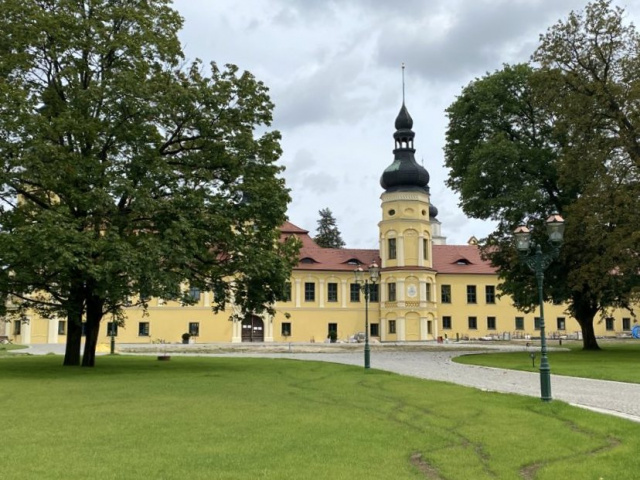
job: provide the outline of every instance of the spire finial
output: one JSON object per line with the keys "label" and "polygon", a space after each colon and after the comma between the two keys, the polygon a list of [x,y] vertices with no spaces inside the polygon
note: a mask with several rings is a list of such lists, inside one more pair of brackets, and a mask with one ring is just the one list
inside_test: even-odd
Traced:
{"label": "spire finial", "polygon": [[402,94],[403,106],[405,102],[405,79],[404,75],[405,71],[405,63],[403,62],[401,66],[402,66]]}

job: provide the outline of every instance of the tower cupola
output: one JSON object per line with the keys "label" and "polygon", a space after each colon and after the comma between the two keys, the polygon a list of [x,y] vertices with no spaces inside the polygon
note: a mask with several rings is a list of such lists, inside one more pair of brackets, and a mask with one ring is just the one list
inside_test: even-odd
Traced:
{"label": "tower cupola", "polygon": [[380,182],[381,186],[388,192],[395,191],[403,191],[422,190],[428,192],[429,175],[426,169],[417,163],[415,159],[414,139],[415,135],[412,129],[413,125],[413,121],[403,100],[403,103],[395,122],[396,131],[393,136],[395,140],[394,159],[393,163],[383,172]]}

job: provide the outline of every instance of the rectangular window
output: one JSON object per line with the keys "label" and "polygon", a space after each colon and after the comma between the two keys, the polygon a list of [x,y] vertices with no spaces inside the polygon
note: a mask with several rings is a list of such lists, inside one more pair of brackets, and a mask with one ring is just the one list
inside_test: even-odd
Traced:
{"label": "rectangular window", "polygon": [[196,287],[190,287],[189,292],[189,297],[190,297],[192,301],[197,302],[200,300],[200,289]]}
{"label": "rectangular window", "polygon": [[198,337],[199,335],[199,322],[190,322],[188,328],[189,334],[194,337]]}
{"label": "rectangular window", "polygon": [[476,330],[477,328],[477,317],[473,316],[469,316],[471,317],[468,317],[468,328],[471,329]]}
{"label": "rectangular window", "polygon": [[62,320],[59,320],[58,323],[58,335],[66,335],[66,321]]}
{"label": "rectangular window", "polygon": [[624,318],[622,319],[623,331],[630,331],[631,329],[631,319],[629,318]]}
{"label": "rectangular window", "polygon": [[149,322],[139,322],[138,332],[138,336],[149,336]]}
{"label": "rectangular window", "polygon": [[304,298],[306,302],[311,302],[315,301],[315,283],[311,282],[305,282],[305,287]]}
{"label": "rectangular window", "polygon": [[427,302],[431,302],[431,291],[432,287],[431,283],[428,282],[426,283],[425,298]]}
{"label": "rectangular window", "polygon": [[515,329],[518,330],[524,330],[524,317],[515,317]]}
{"label": "rectangular window", "polygon": [[477,302],[476,285],[468,285],[467,288],[467,303],[472,304],[478,303]]}
{"label": "rectangular window", "polygon": [[489,304],[495,304],[495,286],[491,285],[486,285],[485,288],[486,303]]}
{"label": "rectangular window", "polygon": [[353,283],[351,284],[350,285],[350,301],[353,302],[360,302],[360,287],[357,283]]}
{"label": "rectangular window", "polygon": [[609,331],[613,331],[614,329],[614,318],[610,317],[609,317],[605,319],[606,326],[606,330]]}
{"label": "rectangular window", "polygon": [[394,238],[392,239],[388,239],[388,259],[396,259],[397,254],[396,249],[396,239]]}
{"label": "rectangular window", "polygon": [[371,284],[369,285],[370,295],[370,302],[379,302],[379,284]]}
{"label": "rectangular window", "polygon": [[441,303],[445,303],[450,304],[452,301],[451,289],[451,285],[442,285],[441,288]]}
{"label": "rectangular window", "polygon": [[534,317],[534,329],[537,330],[541,330],[541,321],[540,317]]}
{"label": "rectangular window", "polygon": [[283,322],[281,325],[281,335],[286,337],[291,336],[291,323],[289,322]]}
{"label": "rectangular window", "polygon": [[370,336],[373,337],[379,337],[379,324],[377,323],[371,323],[370,326]]}
{"label": "rectangular window", "polygon": [[337,302],[338,300],[338,284],[336,283],[328,283],[327,297],[327,301],[330,302]]}
{"label": "rectangular window", "polygon": [[391,334],[396,334],[396,320],[389,320],[388,323],[388,333]]}
{"label": "rectangular window", "polygon": [[388,301],[393,302],[397,301],[396,300],[396,283],[390,283],[386,286],[388,286]]}
{"label": "rectangular window", "polygon": [[492,316],[488,316],[490,317],[487,317],[487,329],[490,330],[496,330],[496,317]]}
{"label": "rectangular window", "polygon": [[422,241],[423,245],[423,259],[426,260],[428,259],[428,241],[427,239],[423,239]]}
{"label": "rectangular window", "polygon": [[13,334],[16,335],[21,335],[21,320],[15,320],[14,323],[14,330]]}
{"label": "rectangular window", "polygon": [[443,321],[443,329],[451,330],[450,329],[452,328],[452,317],[450,316],[444,316],[442,317]]}
{"label": "rectangular window", "polygon": [[565,317],[557,317],[557,330],[562,330],[562,331],[566,330],[566,326]]}
{"label": "rectangular window", "polygon": [[332,335],[331,334],[331,332],[336,332],[337,335],[338,329],[338,324],[336,323],[328,323],[328,336]]}
{"label": "rectangular window", "polygon": [[114,337],[118,335],[118,324],[115,322],[107,322],[107,336],[112,337],[110,336],[114,336]]}
{"label": "rectangular window", "polygon": [[284,301],[289,303],[292,299],[292,286],[291,282],[286,282],[284,288]]}

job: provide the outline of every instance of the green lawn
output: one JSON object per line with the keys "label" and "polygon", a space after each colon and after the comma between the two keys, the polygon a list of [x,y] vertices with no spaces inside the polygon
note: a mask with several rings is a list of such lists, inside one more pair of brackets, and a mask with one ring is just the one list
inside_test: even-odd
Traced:
{"label": "green lawn", "polygon": [[10,479],[399,479],[628,479],[637,478],[638,424],[568,406],[558,401],[547,404],[533,398],[499,394],[343,365],[270,359],[174,357],[167,363],[151,357],[100,357],[96,369],[62,368],[60,356],[0,358],[0,410],[2,458],[0,477]]}
{"label": "green lawn", "polygon": [[[582,351],[582,342],[564,342],[563,346],[569,348],[569,351],[550,351],[548,355],[552,373],[562,375],[636,383],[640,383],[640,340],[610,341],[602,340],[598,343],[601,347],[601,351]],[[539,344],[534,347],[537,353],[534,367],[530,355],[523,345],[522,352],[478,354],[456,357],[454,361],[461,363],[528,371],[537,372],[539,368]],[[557,342],[550,342],[557,347]]]}
{"label": "green lawn", "polygon": [[8,351],[13,350],[22,349],[26,348],[26,346],[13,344],[0,344],[0,356],[2,356],[9,355]]}

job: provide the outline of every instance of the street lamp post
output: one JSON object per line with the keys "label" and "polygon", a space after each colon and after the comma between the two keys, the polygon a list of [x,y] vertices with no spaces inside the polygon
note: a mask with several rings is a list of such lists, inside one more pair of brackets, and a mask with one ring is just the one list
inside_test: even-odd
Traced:
{"label": "street lamp post", "polygon": [[[519,226],[514,232],[515,241],[522,260],[535,274],[537,282],[540,316],[541,346],[540,376],[541,390],[541,400],[547,402],[552,401],[550,375],[550,366],[548,360],[545,327],[543,289],[544,271],[559,254],[560,247],[563,241],[564,227],[564,219],[557,213],[553,213],[546,221],[547,233],[552,249],[549,253],[543,253],[540,244],[532,244],[530,230],[524,225]],[[534,253],[530,254],[531,246],[535,248]]]}
{"label": "street lamp post", "polygon": [[369,278],[364,278],[364,271],[361,267],[357,267],[354,271],[356,283],[363,292],[365,299],[365,335],[364,358],[364,369],[370,369],[370,355],[369,332],[368,309],[371,289],[378,281],[380,269],[376,263],[372,263],[368,268]]}

